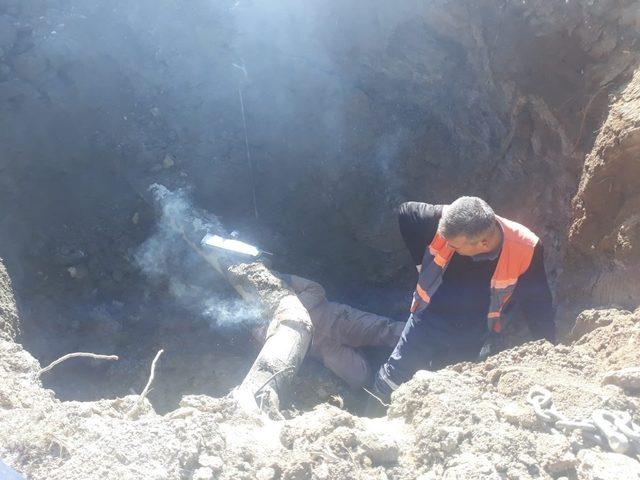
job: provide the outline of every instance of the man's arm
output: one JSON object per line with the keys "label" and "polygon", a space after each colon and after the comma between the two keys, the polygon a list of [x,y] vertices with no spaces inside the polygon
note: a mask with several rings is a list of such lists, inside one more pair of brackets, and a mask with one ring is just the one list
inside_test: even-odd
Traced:
{"label": "man's arm", "polygon": [[513,300],[519,304],[523,311],[531,332],[535,339],[544,338],[555,344],[555,325],[554,321],[555,311],[544,265],[544,253],[542,244],[538,243],[535,248],[533,257],[529,268],[519,279],[513,295]]}
{"label": "man's arm", "polygon": [[442,215],[442,205],[434,205],[418,202],[406,202],[401,205],[399,209],[398,219],[400,232],[416,266],[421,265],[425,250],[432,240],[437,230],[439,221]]}

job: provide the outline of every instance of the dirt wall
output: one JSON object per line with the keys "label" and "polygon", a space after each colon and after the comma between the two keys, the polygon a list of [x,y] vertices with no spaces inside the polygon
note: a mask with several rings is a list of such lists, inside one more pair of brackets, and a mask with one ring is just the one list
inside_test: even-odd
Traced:
{"label": "dirt wall", "polygon": [[[34,293],[44,290],[89,299],[90,291],[119,297],[139,280],[127,254],[150,234],[155,218],[143,199],[150,183],[190,188],[199,205],[222,216],[224,222],[276,254],[283,271],[296,271],[324,281],[330,289],[356,301],[358,286],[412,280],[407,255],[397,233],[394,210],[403,200],[447,202],[464,193],[485,196],[500,213],[530,225],[546,240],[551,276],[560,274],[569,215],[568,204],[576,188],[582,160],[607,109],[607,94],[620,85],[636,58],[637,14],[631,1],[589,2],[433,2],[418,7],[414,2],[285,2],[277,6],[228,2],[194,2],[188,10],[179,2],[151,2],[99,4],[3,0],[0,4],[2,26],[0,88],[3,154],[3,237],[0,246],[16,283]],[[77,281],[69,282],[68,266],[78,267]]]}
{"label": "dirt wall", "polygon": [[606,120],[596,139],[594,147],[586,159],[578,192],[573,201],[573,216],[569,236],[571,251],[570,258],[577,266],[570,289],[575,289],[575,296],[586,293],[593,305],[604,304],[613,304],[632,309],[640,300],[640,105],[640,71],[636,71],[632,79],[625,88],[616,94]]}

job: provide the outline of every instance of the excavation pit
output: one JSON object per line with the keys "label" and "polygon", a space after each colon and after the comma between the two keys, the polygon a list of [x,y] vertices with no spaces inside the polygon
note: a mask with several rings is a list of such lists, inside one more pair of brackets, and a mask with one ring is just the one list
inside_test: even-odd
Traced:
{"label": "excavation pit", "polygon": [[[135,421],[164,430],[166,445],[158,445],[144,427],[140,429],[149,448],[168,462],[148,478],[206,478],[204,468],[223,478],[296,478],[353,478],[360,467],[370,474],[412,479],[416,472],[468,476],[464,468],[514,477],[577,478],[606,457],[592,451],[540,458],[528,432],[521,443],[533,459],[525,466],[496,440],[493,453],[509,460],[502,466],[459,449],[474,425],[446,425],[430,420],[429,408],[454,423],[445,398],[427,385],[448,385],[462,399],[467,418],[482,418],[480,438],[492,438],[493,416],[515,445],[521,445],[510,425],[527,430],[534,422],[518,403],[529,387],[523,377],[542,382],[555,370],[565,372],[556,386],[561,407],[588,416],[587,401],[636,411],[636,399],[610,386],[600,391],[599,375],[637,360],[623,348],[625,332],[635,332],[639,263],[638,79],[639,12],[635,1],[587,2],[507,1],[417,2],[190,2],[109,2],[108,6],[84,2],[0,0],[0,252],[16,297],[21,334],[4,349],[7,379],[0,393],[0,456],[37,479],[71,478],[68,472],[83,471],[83,443],[102,441],[121,456],[144,448],[119,430],[141,426],[122,417],[129,400],[145,386],[154,354],[164,348],[149,399],[155,410]],[[542,239],[559,314],[560,337],[583,342],[572,347],[531,345],[499,357],[509,369],[490,361],[415,380],[400,394],[387,419],[375,423],[355,416],[364,400],[312,359],[302,366],[282,407],[290,422],[276,427],[239,415],[225,395],[242,381],[260,350],[249,333],[257,321],[232,288],[178,238],[162,238],[146,249],[166,231],[148,188],[155,182],[184,193],[194,207],[216,216],[230,233],[273,254],[269,268],[320,281],[330,299],[401,320],[406,317],[416,273],[396,228],[396,208],[406,200],[446,203],[463,194],[482,196],[502,215],[530,226]],[[73,350],[119,355],[117,363],[72,359],[42,376],[43,387],[19,376],[37,369],[28,352],[43,366]],[[197,433],[214,441],[172,448],[188,412],[197,416]],[[98,452],[88,452],[126,477],[134,479],[139,465],[150,465],[146,454],[112,464]],[[66,429],[67,417],[93,433],[97,424],[111,433],[114,443]],[[621,310],[581,314],[575,339],[569,335],[577,314],[585,308],[613,306]],[[563,359],[570,354],[580,374],[594,381],[584,390]],[[382,443],[377,429],[400,432],[393,440],[409,454]],[[543,436],[541,450],[565,453],[568,447]],[[256,433],[263,456],[242,443],[246,432]],[[253,453],[246,458],[231,447],[223,454],[223,440]],[[344,398],[344,410],[325,405],[335,394]],[[34,430],[39,418],[47,418],[47,431]],[[537,365],[538,355],[550,358],[547,365]],[[607,347],[603,331],[616,340]]]}

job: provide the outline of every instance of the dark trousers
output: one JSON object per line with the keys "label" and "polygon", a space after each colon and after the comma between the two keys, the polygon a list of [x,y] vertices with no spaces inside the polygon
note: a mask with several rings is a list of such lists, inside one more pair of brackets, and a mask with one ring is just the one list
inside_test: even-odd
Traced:
{"label": "dark trousers", "polygon": [[449,319],[427,310],[418,315],[411,315],[393,352],[386,363],[381,367],[376,377],[374,387],[383,397],[388,398],[393,390],[403,383],[411,379],[416,371],[425,369],[430,370],[436,370],[448,365],[464,361],[471,361],[476,360],[485,339],[486,324],[483,318],[475,319],[477,321]]}

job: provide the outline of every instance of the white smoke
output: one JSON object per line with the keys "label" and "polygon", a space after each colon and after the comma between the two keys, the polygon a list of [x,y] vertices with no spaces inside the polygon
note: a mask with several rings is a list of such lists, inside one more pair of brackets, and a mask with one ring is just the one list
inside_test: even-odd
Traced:
{"label": "white smoke", "polygon": [[150,280],[160,286],[164,286],[171,297],[177,304],[208,322],[214,329],[232,329],[242,327],[250,327],[264,323],[260,309],[234,297],[235,294],[226,282],[226,280],[188,246],[175,226],[176,218],[183,225],[187,224],[200,234],[212,233],[224,235],[224,229],[216,216],[194,207],[184,191],[171,192],[161,185],[155,184],[149,187],[160,207],[160,216],[153,235],[140,245],[134,253],[135,263]]}

